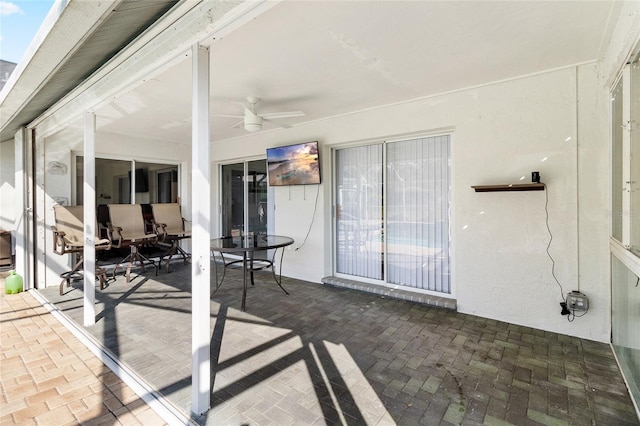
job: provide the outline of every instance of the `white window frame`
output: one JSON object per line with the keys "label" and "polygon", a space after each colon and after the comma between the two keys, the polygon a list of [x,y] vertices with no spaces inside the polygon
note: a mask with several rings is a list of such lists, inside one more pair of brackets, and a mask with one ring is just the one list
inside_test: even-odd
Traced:
{"label": "white window frame", "polygon": [[[455,272],[455,243],[452,231],[455,227],[453,211],[455,196],[454,192],[455,184],[455,173],[453,157],[453,151],[455,135],[454,128],[442,128],[431,132],[401,135],[396,137],[374,139],[352,143],[342,144],[332,148],[332,227],[331,231],[332,251],[332,267],[333,275],[339,278],[355,280],[365,283],[378,285],[386,288],[407,290],[412,292],[447,298],[456,299]],[[383,144],[383,163],[386,164],[386,157],[387,153],[386,144],[413,139],[437,137],[438,136],[448,136],[450,149],[450,182],[449,203],[449,268],[450,272],[449,293],[445,293],[429,290],[388,283],[386,279],[389,269],[385,268],[382,280],[373,279],[344,274],[337,272],[337,226],[336,207],[337,203],[336,182],[337,167],[336,152],[341,149],[377,144]],[[383,186],[383,199],[386,199],[386,177]],[[384,262],[387,263],[386,239],[385,238]],[[385,230],[387,218],[386,214],[383,218]]]}
{"label": "white window frame", "polygon": [[[640,47],[631,55],[631,60],[626,63],[618,79],[616,79],[610,90],[611,97],[613,101],[613,93],[619,82],[623,81],[622,94],[622,123],[616,123],[613,119],[613,106],[610,105],[609,117],[611,117],[610,139],[611,143],[610,151],[611,161],[611,183],[610,188],[614,191],[622,191],[622,211],[614,211],[613,200],[614,193],[611,194],[610,206],[611,210],[610,221],[610,239],[612,245],[619,246],[629,251],[640,259],[640,247],[632,247],[632,232],[638,232],[632,225],[633,215],[640,214],[640,211],[632,210],[632,195],[634,191],[640,194],[640,182],[633,181],[632,172],[632,143],[631,138],[632,132],[640,132],[640,123],[633,121],[631,115],[631,63],[639,57]],[[622,188],[613,188],[614,165],[613,148],[615,126],[623,126],[622,137]],[[620,216],[622,223],[622,230],[621,241],[614,237],[614,220],[616,216]]]}

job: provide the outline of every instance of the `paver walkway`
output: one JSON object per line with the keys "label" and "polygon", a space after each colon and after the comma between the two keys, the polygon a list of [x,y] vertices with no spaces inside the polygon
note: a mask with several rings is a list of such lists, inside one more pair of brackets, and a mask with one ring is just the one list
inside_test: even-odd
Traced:
{"label": "paver walkway", "polygon": [[[223,287],[211,297],[212,408],[205,417],[193,420],[206,425],[441,425],[640,425],[609,345],[399,300],[292,279],[284,278],[283,284],[291,294],[287,296],[276,286],[270,273],[256,272],[256,283],[249,290],[246,313],[239,310],[242,271],[228,269]],[[103,290],[96,291],[96,324],[85,330],[186,414],[191,410],[191,269],[177,263],[171,273],[133,274],[130,284],[120,275]],[[64,314],[79,324],[82,320],[82,283],[76,283],[60,297],[57,286],[40,290]]]}
{"label": "paver walkway", "polygon": [[1,273],[0,320],[0,425],[98,425],[162,425],[166,423],[113,373],[28,292],[6,295],[4,291],[4,273]]}

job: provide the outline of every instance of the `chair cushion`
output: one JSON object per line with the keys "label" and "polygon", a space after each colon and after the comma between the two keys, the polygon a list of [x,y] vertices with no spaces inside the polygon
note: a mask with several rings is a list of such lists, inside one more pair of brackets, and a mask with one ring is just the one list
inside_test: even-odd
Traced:
{"label": "chair cushion", "polygon": [[[84,218],[83,205],[77,206],[54,206],[54,214],[57,232],[64,232],[65,236],[64,236],[66,244],[71,247],[82,247],[84,244],[84,235],[83,222]],[[96,223],[94,226],[94,234],[96,237],[95,246],[100,245],[109,244],[108,240],[100,239],[98,235],[98,227]],[[106,241],[100,243],[99,241]]]}
{"label": "chair cushion", "polygon": [[121,228],[121,233],[124,240],[138,241],[155,238],[157,234],[147,234],[140,204],[108,204],[109,210],[110,220],[113,227],[117,228]]}
{"label": "chair cushion", "polygon": [[151,204],[154,220],[156,223],[165,225],[164,231],[169,235],[185,237],[191,236],[191,231],[185,231],[179,203],[163,203],[161,204]]}

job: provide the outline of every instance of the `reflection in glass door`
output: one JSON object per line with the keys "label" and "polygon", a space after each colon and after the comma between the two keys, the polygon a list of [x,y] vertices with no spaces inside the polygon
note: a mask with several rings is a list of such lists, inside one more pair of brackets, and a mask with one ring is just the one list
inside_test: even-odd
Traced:
{"label": "reflection in glass door", "polygon": [[[178,165],[172,165],[140,162],[128,160],[119,160],[95,158],[96,179],[96,202],[98,206],[110,204],[127,204],[134,202],[139,204],[160,203],[174,203],[178,201]],[[75,203],[79,205],[83,204],[83,157],[79,155],[76,159],[76,192]],[[136,173],[131,174],[134,168]]]}
{"label": "reflection in glass door", "polygon": [[259,234],[266,234],[268,230],[268,194],[267,165],[266,160],[256,160],[245,162],[223,165],[221,171],[222,191],[221,195],[222,235],[228,236],[248,233]]}
{"label": "reflection in glass door", "polygon": [[267,203],[268,199],[267,160],[248,161],[248,177],[247,181],[248,191],[248,207],[247,212],[249,227],[248,232],[252,232],[257,235],[262,234],[267,234],[267,216],[268,208]]}
{"label": "reflection in glass door", "polygon": [[[96,212],[98,222],[105,227],[109,221],[108,204],[125,204],[134,203],[141,204],[144,218],[151,224],[152,216],[150,203],[178,203],[178,165],[137,162],[132,160],[119,160],[95,158]],[[75,205],[83,205],[83,157],[79,155],[76,159],[76,186]],[[151,225],[148,225],[148,231],[151,231]],[[106,236],[106,231],[101,235]]]}
{"label": "reflection in glass door", "polygon": [[637,46],[630,62],[623,69],[621,78],[612,91],[611,123],[612,131],[611,151],[612,161],[611,178],[612,188],[611,235],[614,240],[610,245],[611,251],[611,342],[621,369],[636,405],[640,404],[640,322],[640,133],[636,131],[640,122],[640,46]]}
{"label": "reflection in glass door", "polygon": [[170,170],[168,171],[162,171],[157,173],[157,203],[173,203],[177,201],[177,170]]}
{"label": "reflection in glass door", "polygon": [[622,371],[629,385],[629,391],[636,404],[640,404],[640,327],[637,326],[640,322],[640,277],[614,255],[611,258],[612,315],[611,341]]}

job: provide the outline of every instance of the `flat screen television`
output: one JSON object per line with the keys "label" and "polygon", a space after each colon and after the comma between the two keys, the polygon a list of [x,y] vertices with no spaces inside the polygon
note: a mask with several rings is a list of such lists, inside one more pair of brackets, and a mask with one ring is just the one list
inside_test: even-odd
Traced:
{"label": "flat screen television", "polygon": [[318,141],[297,144],[271,148],[267,148],[268,180],[270,186],[307,185],[316,184],[320,184],[321,180],[318,147]]}

